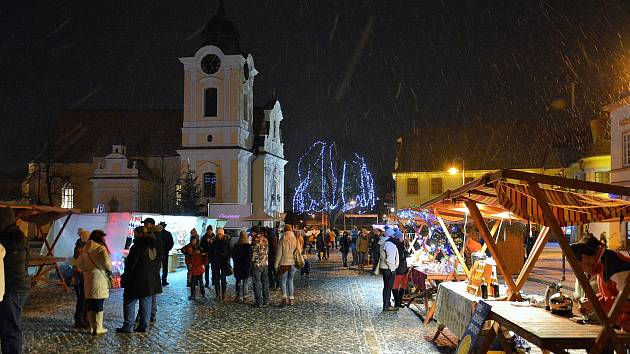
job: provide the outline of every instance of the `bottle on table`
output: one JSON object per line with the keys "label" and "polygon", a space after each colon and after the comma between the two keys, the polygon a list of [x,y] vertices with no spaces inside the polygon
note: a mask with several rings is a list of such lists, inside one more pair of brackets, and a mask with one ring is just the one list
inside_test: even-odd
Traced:
{"label": "bottle on table", "polygon": [[499,285],[499,284],[496,278],[493,278],[491,284],[493,296],[494,297],[496,298],[500,296]]}
{"label": "bottle on table", "polygon": [[488,285],[485,278],[482,278],[482,281],[480,286],[481,290],[481,296],[483,299],[487,299],[488,297]]}

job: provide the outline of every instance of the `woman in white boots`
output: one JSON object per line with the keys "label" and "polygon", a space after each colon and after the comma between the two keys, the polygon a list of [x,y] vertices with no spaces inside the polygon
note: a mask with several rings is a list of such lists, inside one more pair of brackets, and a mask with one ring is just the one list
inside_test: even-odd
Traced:
{"label": "woman in white boots", "polygon": [[103,334],[107,332],[103,325],[103,308],[104,300],[109,297],[109,286],[108,273],[111,273],[112,267],[109,250],[105,242],[104,238],[106,234],[101,230],[93,230],[85,246],[83,252],[78,260],[79,268],[82,269],[84,278],[84,290],[86,302],[87,316],[90,332],[95,335],[99,334]]}

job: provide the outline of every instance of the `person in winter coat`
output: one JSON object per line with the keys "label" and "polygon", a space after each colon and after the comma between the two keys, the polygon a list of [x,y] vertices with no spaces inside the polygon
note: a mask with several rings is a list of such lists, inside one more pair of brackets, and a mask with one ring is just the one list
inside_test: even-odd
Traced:
{"label": "person in winter coat", "polygon": [[335,235],[334,231],[330,230],[327,230],[325,237],[326,249],[325,247],[326,253],[326,259],[329,259],[330,251],[333,247],[335,242]]}
{"label": "person in winter coat", "polygon": [[369,244],[368,233],[366,229],[362,229],[358,237],[357,241],[357,245],[358,263],[359,273],[364,273],[364,266],[367,261],[367,253],[369,248]]}
{"label": "person in winter coat", "polygon": [[316,247],[318,255],[318,260],[321,260],[326,258],[326,245],[325,241],[324,236],[325,233],[323,229],[320,229],[320,230],[316,237]]}
{"label": "person in winter coat", "polygon": [[297,232],[294,232],[297,241],[298,247],[301,251],[301,254],[304,254],[305,249],[304,248],[305,244],[303,234],[305,234],[306,233],[302,230],[297,230]]}
{"label": "person in winter coat", "polygon": [[169,285],[167,280],[169,269],[168,262],[169,264],[169,254],[174,245],[174,241],[171,232],[167,231],[166,228],[167,224],[163,221],[158,224],[162,227],[162,229],[159,236],[162,244],[162,285],[165,286]]}
{"label": "person in winter coat", "polygon": [[253,283],[253,287],[256,307],[260,308],[269,304],[269,278],[267,273],[269,268],[268,259],[268,239],[262,234],[259,226],[253,226],[250,231],[250,234],[252,238],[252,261]]}
{"label": "person in winter coat", "polygon": [[134,242],[125,261],[125,268],[124,272],[121,276],[121,284],[124,289],[123,298],[124,322],[122,327],[117,329],[116,332],[121,333],[131,333],[133,329],[133,325],[135,321],[135,305],[139,301],[141,317],[139,316],[140,322],[135,332],[146,332],[148,328],[150,319],[152,296],[162,292],[160,273],[161,264],[159,243],[153,234],[145,234],[143,226],[134,228]]}
{"label": "person in winter coat", "polygon": [[[374,275],[377,267],[379,263],[380,253],[379,241],[381,236],[381,229],[374,229],[368,234],[369,244],[369,250],[372,266],[370,274]],[[389,228],[389,226],[385,226],[385,230]]]}
{"label": "person in winter coat", "polygon": [[199,285],[201,296],[205,299],[205,291],[202,278],[205,270],[205,266],[207,263],[207,255],[201,249],[198,237],[192,236],[189,244],[187,244],[182,250],[182,252],[185,256],[186,265],[189,266],[191,294],[188,300],[194,300],[196,296],[196,286]]}
{"label": "person in winter coat", "polygon": [[285,225],[284,230],[284,234],[279,243],[275,259],[274,270],[278,272],[281,276],[280,283],[282,294],[282,299],[281,306],[292,305],[294,302],[294,292],[293,279],[296,271],[295,262],[295,252],[301,252],[298,247],[296,238],[292,230],[291,225]]}
{"label": "person in winter coat", "polygon": [[339,240],[339,248],[342,255],[342,266],[344,267],[348,267],[348,263],[347,260],[351,245],[351,241],[349,236],[347,232],[343,231],[342,235]]}
{"label": "person in winter coat", "polygon": [[354,226],[351,232],[351,243],[352,257],[352,261],[351,265],[358,265],[357,240],[358,242],[359,233],[356,227],[357,226]]}
{"label": "person in winter coat", "polygon": [[[215,238],[215,235],[213,231],[213,225],[208,225],[206,231],[201,239],[200,246],[203,253],[209,255],[210,251],[210,247]],[[208,257],[208,264],[205,265],[205,287],[210,289],[210,277],[211,269]]]}
{"label": "person in winter coat", "polygon": [[108,278],[112,271],[112,264],[109,250],[105,242],[105,238],[106,234],[101,230],[94,230],[90,235],[89,239],[85,245],[83,251],[78,259],[78,264],[83,273],[84,283],[84,291],[86,302],[87,318],[90,331],[93,335],[102,334],[107,332],[103,325],[103,306],[105,299],[109,297],[109,283]]}
{"label": "person in winter coat", "polygon": [[394,297],[395,307],[400,308],[404,307],[402,304],[402,299],[408,286],[408,276],[407,258],[409,254],[407,251],[407,245],[403,234],[400,230],[396,230],[394,234],[394,242],[398,250],[399,264],[396,270],[394,284],[392,292]]}
{"label": "person in winter coat", "polygon": [[268,242],[268,248],[269,252],[268,257],[268,262],[269,266],[268,272],[270,288],[273,289],[278,289],[280,286],[280,281],[278,276],[273,267],[274,267],[276,254],[278,247],[279,240],[275,229],[271,228],[265,228],[263,232],[267,238]]}
{"label": "person in winter coat", "polygon": [[72,281],[77,300],[75,307],[74,322],[74,328],[89,328],[89,324],[87,318],[87,312],[85,306],[84,281],[82,272],[78,265],[78,258],[82,253],[85,245],[89,239],[90,235],[89,231],[80,228],[78,233],[79,237],[75,243],[72,262],[73,274]]}
{"label": "person in winter coat", "polygon": [[217,228],[217,235],[215,241],[213,241],[210,247],[209,260],[212,267],[212,275],[213,285],[215,289],[215,301],[220,301],[225,300],[225,295],[227,284],[227,280],[226,278],[229,267],[230,250],[229,247],[229,236],[225,235],[223,228]]}
{"label": "person in winter coat", "polygon": [[399,255],[398,250],[392,238],[394,230],[390,228],[385,230],[384,238],[383,236],[379,241],[380,255],[380,261],[379,266],[383,281],[383,311],[395,311],[399,308],[391,306],[391,299],[393,286],[395,277],[395,273],[399,264]]}
{"label": "person in winter coat", "polygon": [[247,291],[247,285],[248,281],[251,277],[251,268],[252,252],[251,245],[249,242],[249,237],[245,231],[241,231],[238,243],[233,246],[232,252],[232,256],[234,267],[234,276],[236,281],[235,285],[236,291],[236,298],[242,302],[243,302]]}
{"label": "person in winter coat", "polygon": [[21,322],[22,310],[27,298],[30,285],[27,269],[29,256],[28,240],[16,224],[15,213],[9,208],[0,208],[0,244],[5,250],[6,254],[4,258],[3,267],[5,289],[3,298],[0,302],[0,346],[3,353],[21,353],[23,345],[22,329]]}

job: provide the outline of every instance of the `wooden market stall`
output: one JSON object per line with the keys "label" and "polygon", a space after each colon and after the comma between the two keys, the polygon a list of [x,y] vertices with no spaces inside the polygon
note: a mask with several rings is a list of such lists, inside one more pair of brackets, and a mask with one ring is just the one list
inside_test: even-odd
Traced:
{"label": "wooden market stall", "polygon": [[[81,212],[76,209],[70,209],[47,206],[37,205],[20,204],[0,203],[0,208],[11,208],[14,212],[17,220],[35,225],[37,238],[43,240],[44,244],[43,246],[45,254],[30,257],[28,267],[38,267],[35,275],[31,277],[31,285],[34,286],[41,281],[46,281],[46,275],[54,269],[59,277],[59,284],[68,292],[68,288],[60,269],[58,263],[65,261],[65,258],[54,257],[53,254],[54,249],[60,237],[72,214]],[[52,243],[49,243],[43,230],[43,226],[51,223],[55,220],[66,217],[62,227],[54,238]]]}
{"label": "wooden market stall", "polygon": [[[514,316],[506,315],[507,306],[498,306],[495,311],[490,310],[493,331],[486,341],[487,346],[494,335],[499,335],[499,339],[504,343],[502,328],[508,328],[545,350],[564,352],[568,348],[585,348],[590,353],[600,353],[611,343],[619,353],[630,344],[628,335],[615,329],[613,324],[620,313],[621,306],[630,293],[630,275],[626,280],[626,286],[617,298],[611,310],[606,312],[598,300],[584,273],[578,270],[578,261],[560,227],[606,221],[619,222],[630,219],[630,202],[621,198],[630,196],[630,188],[619,186],[505,169],[490,173],[455,190],[448,190],[438,197],[419,206],[434,213],[452,245],[454,245],[445,222],[465,220],[466,216],[472,219],[495,262],[498,271],[503,277],[508,288],[507,301],[520,301],[520,292],[552,232],[557,237],[559,244],[602,325],[598,326],[593,336],[593,326],[576,325],[567,318],[554,316],[555,326],[559,328],[563,326],[572,330],[541,333],[536,327],[538,316],[544,322],[547,315],[534,308],[514,307]],[[498,250],[491,231],[485,221],[490,219],[507,219],[538,224],[543,228],[527,260],[515,280],[502,254]],[[615,195],[618,200],[584,193],[595,192]],[[520,322],[514,319],[527,313],[529,320]],[[452,247],[460,262],[465,263],[456,247]],[[465,271],[470,277],[470,269]]]}

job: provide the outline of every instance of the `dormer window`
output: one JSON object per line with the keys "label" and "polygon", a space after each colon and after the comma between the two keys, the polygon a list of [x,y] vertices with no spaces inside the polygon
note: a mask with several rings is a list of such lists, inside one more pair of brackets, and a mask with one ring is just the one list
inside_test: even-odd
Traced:
{"label": "dormer window", "polygon": [[205,89],[204,96],[204,117],[217,117],[217,111],[218,93],[217,88],[211,87]]}

